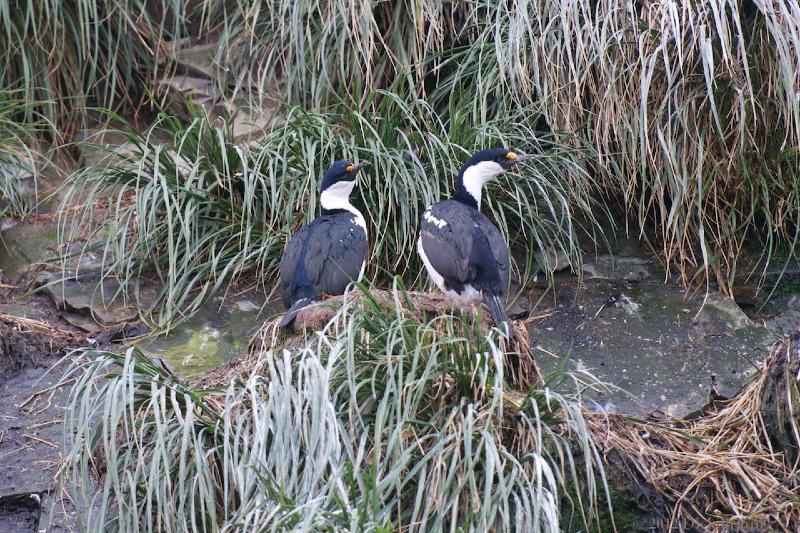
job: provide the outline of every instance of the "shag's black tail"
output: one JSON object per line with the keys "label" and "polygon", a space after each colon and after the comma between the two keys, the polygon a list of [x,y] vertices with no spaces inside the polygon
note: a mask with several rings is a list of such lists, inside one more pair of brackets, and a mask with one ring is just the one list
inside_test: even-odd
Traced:
{"label": "shag's black tail", "polygon": [[300,311],[305,307],[313,303],[315,300],[311,298],[301,298],[294,303],[288,310],[283,317],[280,322],[280,327],[289,327],[293,322],[297,316]]}
{"label": "shag's black tail", "polygon": [[503,303],[499,296],[484,291],[483,296],[483,302],[489,310],[492,317],[495,323],[500,329],[505,331],[508,338],[510,340],[514,338],[514,332],[512,323],[506,311]]}

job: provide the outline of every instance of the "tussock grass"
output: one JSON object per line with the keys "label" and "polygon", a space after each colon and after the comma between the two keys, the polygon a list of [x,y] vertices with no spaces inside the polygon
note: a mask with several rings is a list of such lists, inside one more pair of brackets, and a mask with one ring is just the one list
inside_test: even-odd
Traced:
{"label": "tussock grass", "polygon": [[[63,240],[70,245],[84,238],[89,247],[102,249],[105,274],[118,277],[129,290],[129,296],[137,297],[134,286],[140,277],[154,274],[162,285],[153,303],[153,321],[162,328],[195,311],[212,295],[230,282],[256,283],[270,293],[284,243],[291,233],[318,215],[317,197],[322,174],[333,161],[344,158],[372,161],[372,167],[362,172],[352,200],[365,214],[371,245],[367,275],[372,278],[400,273],[413,285],[421,269],[415,250],[418,222],[425,207],[449,194],[462,161],[477,147],[498,144],[527,147],[538,139],[523,123],[489,123],[481,126],[461,125],[458,130],[446,129],[438,114],[422,101],[406,102],[387,94],[382,95],[382,112],[373,116],[350,112],[309,113],[295,107],[286,108],[283,120],[276,121],[258,143],[242,144],[235,142],[230,122],[199,116],[187,125],[165,114],[147,134],[126,131],[129,151],[79,173],[66,184],[65,205],[82,205],[78,213],[64,224]],[[504,176],[490,192],[484,210],[497,221],[511,243],[527,252],[517,269],[529,272],[537,249],[561,250],[577,265],[580,261],[576,212],[592,225],[596,192],[580,161],[587,152],[551,142],[538,162]]]}
{"label": "tussock grass", "polygon": [[[125,158],[122,171],[91,169],[72,182],[81,193],[88,189],[98,199],[119,173],[142,177],[125,181],[126,187],[142,188],[131,205],[115,199],[117,224],[106,244],[109,272],[123,277],[153,269],[166,286],[155,300],[161,326],[194,310],[227,280],[249,275],[265,287],[274,278],[275,260],[288,233],[314,215],[317,179],[330,161],[343,157],[370,159],[376,166],[364,175],[356,203],[366,208],[374,242],[370,264],[401,275],[420,271],[413,249],[420,209],[443,196],[461,160],[474,148],[502,143],[547,153],[542,163],[501,180],[489,196],[488,209],[513,244],[528,252],[522,270],[528,270],[536,249],[562,249],[578,265],[580,252],[574,240],[576,213],[592,227],[591,208],[619,200],[627,212],[626,229],[650,241],[687,284],[707,280],[728,291],[735,279],[758,274],[772,264],[796,260],[800,226],[800,193],[798,135],[798,27],[787,14],[799,11],[794,0],[775,5],[693,2],[672,10],[671,4],[650,1],[636,8],[603,1],[595,6],[539,0],[512,4],[490,0],[452,4],[428,0],[396,4],[351,4],[335,0],[311,3],[282,0],[244,0],[234,3],[204,1],[189,16],[217,40],[219,81],[226,91],[246,91],[257,105],[280,94],[288,103],[260,146],[237,147],[226,124],[211,123],[202,116],[188,126],[162,119],[174,138],[162,148],[148,133],[138,136],[136,157]],[[207,140],[199,153],[181,147],[182,132],[203,130]],[[218,199],[208,186],[227,190],[238,180],[246,197],[239,203]],[[178,193],[179,173],[203,177],[191,195]],[[180,153],[181,166],[154,164],[159,151]],[[187,213],[205,213],[202,222]]]}
{"label": "tussock grass", "polygon": [[512,123],[534,133],[553,130],[552,140],[563,146],[594,146],[593,157],[584,166],[628,212],[631,232],[651,240],[665,261],[687,284],[708,280],[729,291],[734,279],[758,274],[772,264],[797,260],[800,211],[800,48],[797,0],[773,3],[692,1],[679,6],[655,0],[629,6],[605,0],[594,4],[541,0],[511,3],[489,0],[449,3],[433,0],[392,3],[274,0],[204,1],[188,6],[174,1],[82,0],[65,7],[51,1],[0,4],[3,86],[23,86],[27,100],[67,138],[85,116],[87,104],[136,111],[145,89],[174,67],[172,50],[191,29],[216,42],[217,80],[223,92],[233,99],[244,91],[258,107],[280,94],[291,104],[321,113],[357,114],[369,125],[375,116],[397,117],[399,102],[425,101],[454,142],[467,148],[473,143],[458,138],[462,129]]}
{"label": "tussock grass", "polygon": [[[205,2],[207,26],[221,32],[217,47],[218,64],[225,66],[219,77],[226,85],[234,83],[260,99],[276,90],[293,101],[318,109],[341,100],[364,111],[370,91],[401,85],[408,90],[402,93],[414,97],[426,96],[423,87],[426,75],[442,63],[435,57],[449,44],[463,18],[464,12],[474,12],[473,4],[450,5],[440,1],[420,0],[396,3],[350,3],[344,0],[328,0],[321,2],[293,2],[289,0],[244,0],[230,5],[209,0]],[[459,21],[447,19],[456,16]]]}
{"label": "tussock grass", "polygon": [[590,3],[537,0],[510,3],[496,0],[451,3],[429,0],[396,3],[298,2],[291,0],[244,0],[224,9],[220,3],[206,2],[209,27],[220,28],[219,64],[236,66],[220,74],[260,99],[276,92],[314,109],[337,103],[364,111],[373,109],[368,94],[377,89],[388,89],[407,98],[422,97],[448,120],[468,120],[476,123],[518,117],[521,112],[597,148],[597,157],[591,166],[611,194],[623,201],[630,215],[631,232],[652,240],[668,266],[674,267],[686,283],[709,280],[728,290],[736,276],[757,273],[781,256],[796,260],[800,213],[800,29],[798,0],[782,0],[772,3],[701,0],[676,4],[654,0],[628,6],[610,0]]}
{"label": "tussock grass", "polygon": [[180,35],[182,13],[174,11],[183,4],[170,0],[147,1],[141,0],[80,0],[65,2],[58,0],[42,0],[30,1],[0,0],[0,86],[16,88],[21,91],[30,111],[26,118],[35,120],[37,114],[46,117],[50,122],[56,142],[68,140],[76,127],[83,123],[88,106],[137,108],[143,95],[143,83],[150,83],[163,71],[169,69],[169,41]]}
{"label": "tussock grass", "polygon": [[[38,125],[34,123],[20,123],[17,119],[30,108],[20,97],[18,92],[0,89],[0,216],[23,216],[33,208],[36,202],[37,170],[36,161],[37,155],[29,144],[37,130]],[[22,179],[25,175],[29,175],[31,184],[25,184]],[[32,194],[26,188],[33,188]]]}
{"label": "tussock grass", "polygon": [[[65,379],[74,378],[66,429],[68,453],[62,480],[74,491],[93,500],[85,518],[90,530],[145,528],[172,530],[349,530],[440,529],[560,531],[561,497],[568,497],[588,526],[593,520],[605,479],[575,396],[556,394],[546,389],[514,390],[506,382],[504,356],[494,332],[484,335],[473,321],[442,315],[429,320],[413,312],[402,289],[394,289],[392,306],[367,296],[345,302],[326,326],[297,348],[281,351],[281,342],[239,362],[249,373],[216,389],[192,388],[135,349],[124,355],[89,350],[81,353]],[[100,474],[100,490],[92,492],[91,477]]]}
{"label": "tussock grass", "polygon": [[800,166],[800,100],[796,97],[800,88],[800,27],[795,16],[800,7],[795,0],[772,3],[689,1],[678,6],[665,2],[646,2],[636,8],[605,1],[591,7],[581,4],[565,5],[558,15],[564,23],[533,40],[539,60],[533,63],[534,77],[547,81],[536,85],[552,125],[570,131],[590,125],[587,131],[605,169],[618,168],[625,202],[635,211],[640,233],[655,235],[667,264],[678,268],[687,282],[700,271],[725,290],[741,270],[768,265],[778,246],[794,250],[800,229],[800,181],[797,170]]}
{"label": "tussock grass", "polygon": [[[308,336],[325,329],[334,320],[340,321],[348,316],[339,313],[342,306],[363,308],[380,316],[391,313],[416,322],[422,322],[441,315],[441,323],[435,323],[442,331],[454,336],[479,339],[488,335],[493,329],[493,321],[489,312],[482,304],[464,303],[439,292],[420,292],[406,291],[398,276],[394,281],[394,290],[370,289],[368,285],[361,283],[353,283],[358,289],[340,296],[333,296],[301,310],[290,328],[296,336],[287,338],[280,324],[280,316],[264,323],[252,338],[244,360],[240,358],[224,363],[212,371],[207,372],[191,383],[208,387],[216,387],[234,380],[245,380],[264,353],[279,345],[285,349],[296,350],[306,345]],[[516,389],[523,390],[542,386],[543,378],[533,357],[531,343],[525,322],[512,321],[515,337],[510,341],[501,335],[497,336],[497,345],[504,355],[506,380]],[[463,327],[448,330],[454,316],[461,321],[452,323]]]}

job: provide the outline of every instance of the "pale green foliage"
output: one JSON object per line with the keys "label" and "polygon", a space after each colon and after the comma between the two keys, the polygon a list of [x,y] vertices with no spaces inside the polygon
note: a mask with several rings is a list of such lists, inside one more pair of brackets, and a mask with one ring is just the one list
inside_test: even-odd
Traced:
{"label": "pale green foliage", "polygon": [[[460,164],[478,146],[500,144],[511,146],[528,144],[535,135],[522,123],[488,123],[479,127],[463,125],[458,131],[446,131],[438,115],[421,100],[408,104],[384,94],[381,114],[306,113],[297,108],[287,108],[283,121],[275,123],[258,144],[235,143],[229,124],[200,117],[187,126],[166,115],[149,135],[128,132],[128,152],[72,177],[63,205],[83,204],[85,208],[72,217],[63,237],[69,243],[88,236],[88,245],[102,249],[106,274],[118,276],[134,295],[136,279],[153,272],[163,285],[155,299],[153,321],[168,327],[177,317],[194,312],[207,298],[231,280],[254,279],[268,292],[276,278],[277,265],[287,237],[318,214],[317,197],[322,174],[337,159],[369,160],[373,165],[361,173],[353,201],[365,213],[371,244],[368,273],[369,277],[403,274],[413,282],[421,270],[415,250],[417,224],[425,207],[449,194]],[[579,160],[586,152],[551,143],[536,163],[505,175],[492,190],[484,208],[498,220],[512,243],[528,250],[522,269],[531,264],[538,247],[562,249],[576,264],[580,259],[574,215],[577,210],[585,220],[592,221],[593,191]],[[154,141],[160,129],[166,129],[171,138],[166,144]],[[98,210],[101,198],[110,204]]]}
{"label": "pale green foliage", "polygon": [[65,481],[79,501],[91,495],[93,465],[102,464],[105,474],[86,519],[89,529],[228,530],[316,530],[385,531],[413,526],[431,531],[450,530],[560,531],[561,499],[570,496],[588,521],[595,514],[597,494],[607,489],[597,453],[586,429],[576,397],[545,390],[514,391],[505,377],[504,358],[493,333],[483,337],[476,326],[444,315],[429,321],[399,305],[405,293],[395,289],[396,305],[387,309],[368,297],[344,305],[331,322],[294,353],[265,351],[247,362],[251,376],[243,382],[232,381],[224,392],[193,390],[133,348],[124,356],[88,350],[82,353],[65,379],[76,378],[70,399]]}
{"label": "pale green foliage", "polygon": [[597,150],[601,165],[621,178],[621,194],[637,216],[642,233],[652,227],[668,263],[679,267],[688,279],[699,269],[708,269],[722,287],[730,287],[746,238],[764,242],[765,246],[751,245],[766,263],[777,244],[794,249],[798,239],[800,211],[800,97],[800,4],[795,0],[771,2],[697,1],[678,3],[650,1],[637,5],[603,1],[597,4],[562,3],[552,16],[559,16],[562,23],[547,27],[548,11],[536,10],[544,19],[529,32],[533,55],[531,78],[541,99],[544,113],[559,130],[574,131],[586,128],[587,138]]}
{"label": "pale green foliage", "polygon": [[637,3],[530,0],[514,2],[486,0],[452,3],[430,0],[391,3],[355,3],[343,1],[241,0],[222,14],[220,3],[207,21],[224,26],[219,45],[220,65],[236,64],[227,75],[248,81],[243,86],[260,99],[276,90],[313,108],[340,101],[363,110],[371,104],[364,95],[379,87],[405,95],[423,97],[436,109],[469,114],[474,123],[518,117],[521,110],[543,118],[555,132],[578,137],[598,151],[592,166],[609,192],[624,201],[641,236],[655,236],[665,260],[689,281],[699,270],[728,288],[737,270],[746,238],[754,240],[755,258],[740,266],[746,270],[767,264],[777,248],[795,250],[800,234],[800,43],[800,3],[796,0],[771,2],[695,1],[676,3],[653,0]]}
{"label": "pale green foliage", "polygon": [[10,87],[23,91],[22,97],[29,106],[28,119],[32,119],[35,112],[47,117],[58,140],[66,139],[84,119],[89,105],[115,107],[121,104],[137,106],[143,91],[143,82],[153,82],[161,71],[168,70],[170,51],[169,39],[179,34],[182,4],[181,0],[77,0],[65,2],[61,0],[0,0],[0,87]]}
{"label": "pale green foliage", "polygon": [[[35,194],[31,195],[25,188],[34,187],[34,194],[37,181],[37,171],[35,163],[36,156],[27,143],[33,139],[36,129],[34,124],[18,122],[18,118],[24,114],[29,108],[27,104],[21,100],[19,92],[4,90],[0,90],[0,215],[22,216],[35,206]],[[23,184],[22,177],[25,173],[30,175],[30,185]]]}
{"label": "pale green foliage", "polygon": [[[183,311],[191,312],[225,281],[244,272],[254,273],[259,282],[273,281],[276,261],[286,237],[315,214],[318,180],[328,163],[341,158],[369,159],[373,163],[356,192],[370,224],[372,269],[415,276],[419,270],[413,250],[420,210],[448,193],[460,162],[475,148],[503,143],[527,151],[545,150],[546,159],[498,182],[489,195],[488,211],[525,254],[526,271],[536,250],[562,249],[577,266],[581,259],[574,224],[581,219],[594,234],[591,198],[619,199],[629,214],[632,232],[655,241],[669,267],[677,267],[687,282],[709,272],[726,289],[735,275],[768,265],[776,251],[791,260],[800,233],[800,180],[798,176],[797,26],[787,19],[794,2],[784,2],[776,13],[759,4],[689,2],[673,13],[670,3],[649,2],[637,8],[604,1],[596,5],[551,2],[367,3],[247,0],[231,3],[208,1],[191,14],[207,30],[217,32],[219,77],[223,90],[248,93],[257,104],[279,92],[290,101],[260,147],[236,147],[227,129],[195,122],[187,129],[207,132],[204,150],[243,159],[244,204],[221,203],[201,191],[232,179],[223,160],[179,150],[182,126],[171,126],[175,141],[164,148],[149,140],[121,169],[136,169],[136,210],[122,205],[106,249],[115,249],[108,262],[119,276],[155,266],[166,287],[156,301],[162,326]],[[155,186],[162,173],[166,184],[178,183],[169,164],[163,173],[152,164],[157,151],[181,151],[182,171],[202,181],[194,196],[174,195],[175,186]],[[111,180],[95,168],[75,181],[99,199]],[[205,220],[188,215],[184,201],[201,205]],[[747,239],[753,243],[746,264],[739,264]],[[198,156],[211,163],[192,171]],[[316,109],[305,117],[298,109]]]}

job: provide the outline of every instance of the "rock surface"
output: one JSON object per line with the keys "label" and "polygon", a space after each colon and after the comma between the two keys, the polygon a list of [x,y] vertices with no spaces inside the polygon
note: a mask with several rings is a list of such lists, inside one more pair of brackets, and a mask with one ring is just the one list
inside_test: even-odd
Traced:
{"label": "rock surface", "polygon": [[61,445],[63,434],[63,419],[67,393],[66,389],[54,387],[62,377],[63,367],[52,366],[69,348],[80,346],[80,341],[71,332],[58,330],[38,319],[39,309],[31,304],[23,321],[15,318],[23,315],[22,310],[3,303],[2,310],[4,317],[0,322],[0,462],[0,531],[41,531],[45,522],[47,531],[77,531],[70,501],[59,499],[59,504],[51,510],[48,501],[53,501],[56,487],[54,476],[61,463]]}
{"label": "rock surface", "polygon": [[30,266],[54,255],[54,251],[57,244],[57,229],[55,223],[48,221],[42,221],[34,223],[18,224],[0,233],[0,271],[8,284],[15,284],[20,281]]}
{"label": "rock surface", "polygon": [[676,285],[659,281],[658,267],[643,258],[626,258],[616,264],[637,266],[636,272],[648,273],[646,277],[636,276],[630,280],[631,268],[614,269],[621,278],[608,279],[605,275],[580,282],[572,276],[557,276],[554,290],[547,294],[534,313],[529,330],[536,347],[537,358],[545,372],[564,366],[568,369],[584,371],[625,390],[606,393],[592,393],[587,395],[603,409],[641,414],[652,413],[681,417],[705,405],[712,390],[725,396],[733,395],[740,387],[753,362],[766,356],[777,336],[763,325],[753,323],[732,299],[720,294],[688,295]]}
{"label": "rock surface", "polygon": [[570,260],[566,253],[561,250],[552,250],[538,250],[534,255],[539,271],[547,274],[551,274],[570,268]]}
{"label": "rock surface", "polygon": [[91,329],[84,326],[85,322],[77,323],[74,315],[89,317],[99,324],[107,326],[136,320],[138,316],[138,310],[131,305],[126,305],[122,300],[119,283],[112,280],[80,282],[73,279],[62,280],[57,277],[44,285],[43,290],[49,295],[57,309],[66,311],[64,318],[81,328],[87,330]]}
{"label": "rock surface", "polygon": [[642,257],[633,257],[606,255],[600,255],[587,260],[582,267],[585,279],[613,279],[633,281],[655,280],[664,278],[663,270],[650,260]]}

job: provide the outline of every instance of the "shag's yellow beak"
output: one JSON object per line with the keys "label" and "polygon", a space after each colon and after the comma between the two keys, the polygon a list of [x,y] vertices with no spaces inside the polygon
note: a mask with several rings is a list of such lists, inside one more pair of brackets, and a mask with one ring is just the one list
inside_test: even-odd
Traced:
{"label": "shag's yellow beak", "polygon": [[515,152],[508,152],[506,155],[506,159],[509,165],[514,165],[537,158],[537,154],[518,154]]}

